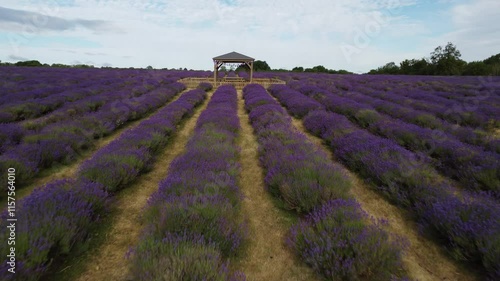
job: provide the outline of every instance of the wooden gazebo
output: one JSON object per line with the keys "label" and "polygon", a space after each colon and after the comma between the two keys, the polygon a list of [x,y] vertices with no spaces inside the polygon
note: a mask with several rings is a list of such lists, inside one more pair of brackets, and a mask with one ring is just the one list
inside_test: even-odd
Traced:
{"label": "wooden gazebo", "polygon": [[253,81],[253,66],[255,59],[239,53],[235,52],[232,52],[216,57],[213,58],[214,64],[214,85],[217,85],[218,73],[221,66],[227,63],[237,63],[246,64],[250,69],[250,83],[254,82]]}

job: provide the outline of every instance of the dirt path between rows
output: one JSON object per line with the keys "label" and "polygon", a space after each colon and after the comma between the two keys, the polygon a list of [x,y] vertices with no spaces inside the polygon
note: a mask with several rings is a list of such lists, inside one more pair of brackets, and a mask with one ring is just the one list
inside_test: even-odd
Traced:
{"label": "dirt path between rows", "polygon": [[[351,189],[351,193],[365,211],[376,219],[386,219],[389,223],[386,229],[389,232],[405,238],[411,243],[409,248],[405,253],[403,257],[404,264],[412,279],[421,281],[434,280],[466,281],[479,280],[474,274],[463,269],[454,261],[449,257],[444,254],[442,249],[435,243],[419,235],[417,224],[404,216],[408,216],[405,211],[387,202],[383,196],[377,193],[354,174],[344,167],[344,169],[353,181],[353,185]],[[293,118],[293,123],[296,128],[303,133],[314,143],[323,150],[336,162],[335,158],[331,151],[324,145],[321,139],[308,133],[300,119]],[[339,166],[343,167],[340,163]]]}
{"label": "dirt path between rows", "polygon": [[[191,89],[186,89],[186,90],[178,94],[163,106],[146,115],[146,117],[128,123],[123,127],[114,131],[109,135],[99,139],[94,142],[94,146],[90,149],[82,153],[78,160],[67,165],[58,165],[58,166],[41,172],[39,176],[34,179],[33,182],[26,186],[21,188],[16,191],[16,199],[19,200],[29,195],[35,188],[43,186],[50,182],[57,180],[76,177],[79,168],[82,163],[93,156],[99,150],[121,136],[126,131],[135,128],[142,122],[148,119],[164,107],[177,100],[181,95],[190,90]],[[5,202],[0,202],[0,205],[4,205]]]}
{"label": "dirt path between rows", "polygon": [[93,249],[87,254],[87,258],[83,261],[84,265],[84,270],[78,277],[71,280],[86,281],[108,280],[111,281],[128,280],[132,280],[131,275],[129,271],[130,265],[126,255],[130,248],[137,244],[142,229],[141,214],[151,194],[157,190],[160,181],[166,177],[171,162],[180,154],[184,152],[185,146],[193,132],[198,118],[203,110],[205,109],[213,92],[210,92],[208,97],[202,105],[196,109],[194,115],[189,118],[183,126],[181,130],[176,133],[171,142],[163,152],[158,157],[153,169],[148,173],[142,176],[134,183],[115,197],[116,215],[111,218],[110,225],[110,231],[105,234],[106,236],[101,246],[97,249]]}
{"label": "dirt path between rows", "polygon": [[263,171],[259,164],[258,149],[258,143],[243,104],[242,90],[238,90],[238,116],[240,120],[241,129],[238,141],[241,151],[240,159],[241,171],[239,182],[245,198],[242,204],[242,211],[249,220],[250,238],[249,244],[243,258],[234,264],[237,269],[245,273],[248,281],[271,281],[318,280],[311,269],[295,258],[293,254],[286,247],[284,243],[286,233],[291,222],[274,204],[269,193],[265,191],[264,186]]}

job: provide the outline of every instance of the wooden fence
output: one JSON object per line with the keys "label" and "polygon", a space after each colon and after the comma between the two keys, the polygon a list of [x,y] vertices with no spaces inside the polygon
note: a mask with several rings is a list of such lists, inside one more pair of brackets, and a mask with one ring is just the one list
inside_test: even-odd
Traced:
{"label": "wooden fence", "polygon": [[[200,83],[205,82],[212,84],[214,88],[222,85],[232,84],[238,90],[243,89],[247,85],[251,83],[243,78],[239,77],[229,77],[218,79],[215,86],[214,83],[213,78],[192,78],[185,78],[178,81],[184,84],[189,88],[193,88],[197,87]],[[279,79],[271,78],[254,78],[252,83],[259,84],[266,88],[274,84],[286,84],[286,82]]]}

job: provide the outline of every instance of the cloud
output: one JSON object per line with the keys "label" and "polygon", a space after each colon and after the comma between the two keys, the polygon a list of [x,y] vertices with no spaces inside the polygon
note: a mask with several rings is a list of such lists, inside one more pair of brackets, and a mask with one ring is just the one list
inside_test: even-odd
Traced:
{"label": "cloud", "polygon": [[95,53],[97,52],[85,52],[84,54],[91,56],[108,56],[108,54],[107,53],[99,52]]}
{"label": "cloud", "polygon": [[[420,58],[427,55],[437,46],[450,41],[456,44],[462,52],[464,59],[482,59],[498,51],[500,37],[494,15],[500,8],[497,0],[456,0],[438,0],[439,3],[413,0],[254,0],[173,0],[165,1],[147,0],[88,0],[56,1],[26,0],[3,0],[0,8],[0,48],[6,48],[14,44],[18,51],[5,52],[34,58],[46,62],[72,63],[76,60],[93,61],[95,65],[111,64],[122,67],[133,66],[138,67],[150,65],[156,68],[175,68],[212,69],[212,56],[232,51],[237,51],[267,62],[274,68],[310,67],[321,64],[328,68],[367,71],[391,61],[398,62],[406,58]],[[343,43],[355,46],[358,51],[349,61],[340,48]],[[37,28],[43,32],[22,33],[28,27]],[[1,30],[7,30],[9,34],[2,39]],[[54,49],[63,49],[69,51],[61,52]]]}
{"label": "cloud", "polygon": [[75,50],[63,49],[53,49],[53,51],[60,52],[64,52],[76,54],[77,52]]}
{"label": "cloud", "polygon": [[457,45],[462,54],[462,58],[468,61],[485,59],[490,56],[499,53],[500,39],[500,27],[498,24],[498,11],[500,11],[500,1],[494,0],[476,0],[463,4],[458,4],[452,7],[449,12],[454,29],[440,38],[442,42],[438,45],[446,44],[446,42],[451,42]]}
{"label": "cloud", "polygon": [[0,27],[9,31],[10,27],[9,25],[5,25],[5,23],[17,25],[17,27],[28,27],[31,29],[42,30],[59,31],[74,30],[79,27],[85,28],[90,30],[97,31],[109,30],[112,26],[108,21],[102,20],[71,19],[66,19],[42,13],[28,11],[8,8],[0,6],[0,23],[4,23]]}

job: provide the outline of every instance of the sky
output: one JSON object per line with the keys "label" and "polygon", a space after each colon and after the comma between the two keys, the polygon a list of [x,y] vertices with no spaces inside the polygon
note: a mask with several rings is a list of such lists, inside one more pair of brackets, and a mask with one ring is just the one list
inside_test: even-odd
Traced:
{"label": "sky", "polygon": [[90,64],[97,66],[128,67],[181,68],[208,70],[213,68],[212,57],[235,51],[266,62],[273,68],[291,69],[297,66],[310,67],[322,65],[330,69],[344,69],[358,73],[363,73],[390,62],[398,63],[405,59],[428,57],[435,48],[451,42],[457,46],[466,61],[482,60],[500,52],[500,0],[261,0],[43,0],[0,0],[0,60],[10,62],[25,60],[38,60],[43,63]]}

